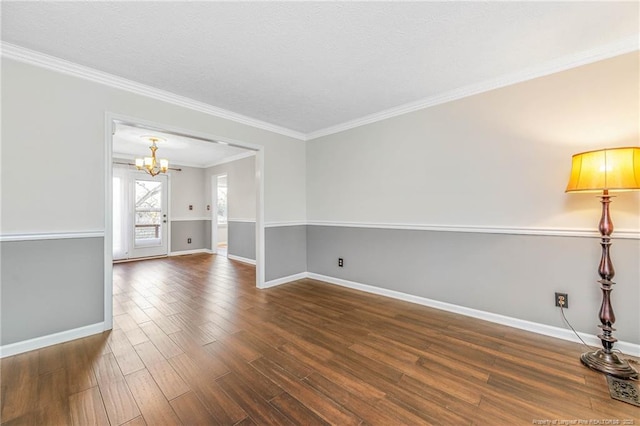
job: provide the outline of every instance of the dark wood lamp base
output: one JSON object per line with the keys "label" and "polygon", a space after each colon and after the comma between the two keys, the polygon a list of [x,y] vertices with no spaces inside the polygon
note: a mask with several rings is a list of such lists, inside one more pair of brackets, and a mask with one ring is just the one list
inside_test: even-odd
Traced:
{"label": "dark wood lamp base", "polygon": [[625,360],[620,358],[614,353],[608,353],[601,349],[598,350],[593,352],[586,352],[581,355],[581,362],[586,366],[596,371],[620,378],[625,379],[639,379],[639,373]]}

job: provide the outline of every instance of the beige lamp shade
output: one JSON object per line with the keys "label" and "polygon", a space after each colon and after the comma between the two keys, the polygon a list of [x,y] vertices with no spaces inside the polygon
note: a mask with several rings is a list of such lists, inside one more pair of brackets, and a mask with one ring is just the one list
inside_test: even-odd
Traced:
{"label": "beige lamp shade", "polygon": [[571,173],[567,187],[565,192],[599,192],[604,190],[613,191],[640,190],[640,147],[624,147],[585,152],[573,155]]}

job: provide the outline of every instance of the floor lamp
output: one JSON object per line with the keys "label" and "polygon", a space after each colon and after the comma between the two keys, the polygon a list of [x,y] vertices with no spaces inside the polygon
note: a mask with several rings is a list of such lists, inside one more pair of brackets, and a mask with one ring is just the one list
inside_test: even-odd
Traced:
{"label": "floor lamp", "polygon": [[638,372],[625,360],[620,358],[613,350],[613,346],[617,339],[613,336],[615,317],[610,298],[610,294],[613,288],[615,271],[610,256],[611,235],[614,228],[609,212],[610,192],[636,190],[640,190],[640,147],[625,147],[586,152],[573,155],[571,173],[566,192],[594,192],[601,193],[602,214],[599,224],[601,251],[601,258],[598,270],[602,294],[602,302],[599,313],[602,331],[598,336],[602,343],[603,348],[592,352],[587,352],[581,355],[582,363],[592,369],[613,376],[625,379],[638,378]]}

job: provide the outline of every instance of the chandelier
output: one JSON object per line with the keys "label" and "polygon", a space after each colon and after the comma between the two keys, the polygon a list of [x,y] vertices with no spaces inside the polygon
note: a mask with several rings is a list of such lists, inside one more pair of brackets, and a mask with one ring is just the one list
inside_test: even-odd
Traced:
{"label": "chandelier", "polygon": [[156,157],[156,152],[158,148],[156,144],[157,141],[164,141],[164,139],[158,137],[152,136],[142,136],[143,139],[148,140],[152,142],[152,144],[149,148],[151,151],[151,157],[137,158],[135,160],[135,165],[138,170],[144,170],[152,176],[155,176],[161,173],[166,173],[169,167],[169,163],[167,159],[159,159],[159,166]]}

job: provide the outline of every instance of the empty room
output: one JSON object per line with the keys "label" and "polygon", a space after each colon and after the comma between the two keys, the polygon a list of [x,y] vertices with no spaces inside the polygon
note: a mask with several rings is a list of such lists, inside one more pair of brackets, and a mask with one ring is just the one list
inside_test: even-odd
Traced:
{"label": "empty room", "polygon": [[640,5],[637,1],[513,2],[403,1],[43,2],[1,1],[0,288],[0,425],[393,425],[640,424]]}

